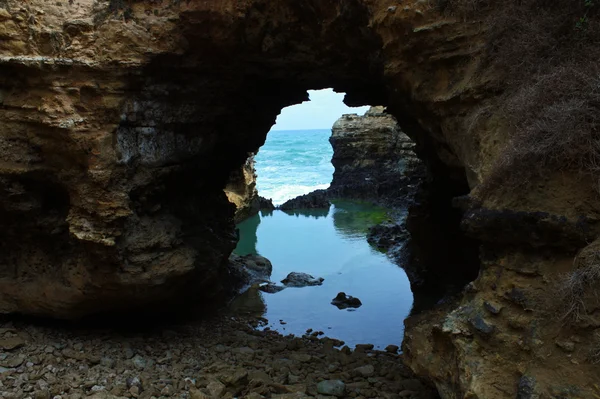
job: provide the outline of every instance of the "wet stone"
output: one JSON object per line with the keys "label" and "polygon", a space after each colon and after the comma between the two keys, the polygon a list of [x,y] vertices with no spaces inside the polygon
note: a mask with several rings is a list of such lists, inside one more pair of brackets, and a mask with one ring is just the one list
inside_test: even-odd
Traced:
{"label": "wet stone", "polygon": [[335,298],[331,302],[332,305],[334,305],[340,309],[355,308],[362,306],[362,302],[357,298],[347,295],[343,292],[339,292]]}
{"label": "wet stone", "polygon": [[269,283],[263,284],[259,286],[259,290],[266,293],[276,293],[281,291],[285,289],[287,287],[283,286],[277,285],[273,283]]}
{"label": "wet stone", "polygon": [[316,278],[306,273],[290,272],[286,278],[281,281],[285,286],[292,287],[301,287],[322,285],[324,278]]}
{"label": "wet stone", "polygon": [[374,349],[374,345],[370,344],[357,344],[356,347],[356,351],[360,352],[369,351]]}

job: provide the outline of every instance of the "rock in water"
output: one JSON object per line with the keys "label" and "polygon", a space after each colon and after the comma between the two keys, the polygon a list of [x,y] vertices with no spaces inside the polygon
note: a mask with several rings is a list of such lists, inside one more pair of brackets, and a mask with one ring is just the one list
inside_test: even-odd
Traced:
{"label": "rock in water", "polygon": [[308,194],[299,196],[293,199],[287,201],[283,204],[278,207],[278,209],[283,210],[308,209],[329,209],[331,204],[329,200],[329,196],[327,190],[316,190]]}
{"label": "rock in water", "polygon": [[260,210],[262,210],[271,211],[275,209],[275,207],[272,201],[272,199],[267,199],[261,196],[259,196],[259,206]]}
{"label": "rock in water", "polygon": [[287,287],[277,285],[271,282],[265,284],[263,284],[259,286],[259,290],[263,292],[270,293],[276,293],[281,291],[285,289]]}
{"label": "rock in water", "polygon": [[344,292],[340,292],[332,301],[331,304],[336,305],[339,309],[356,308],[362,306],[362,302],[357,298],[351,296],[347,296]]}
{"label": "rock in water", "polygon": [[288,287],[301,287],[322,285],[322,282],[325,280],[322,278],[316,278],[306,273],[290,272],[284,280],[280,281]]}
{"label": "rock in water", "polygon": [[236,282],[238,287],[243,287],[255,284],[268,282],[272,272],[272,264],[268,259],[259,255],[246,255],[242,256],[234,254],[231,254],[229,258],[229,268],[230,274]]}
{"label": "rock in water", "polygon": [[317,388],[318,393],[325,395],[334,396],[340,397],[344,395],[345,389],[345,385],[342,381],[338,380],[326,380],[318,383]]}

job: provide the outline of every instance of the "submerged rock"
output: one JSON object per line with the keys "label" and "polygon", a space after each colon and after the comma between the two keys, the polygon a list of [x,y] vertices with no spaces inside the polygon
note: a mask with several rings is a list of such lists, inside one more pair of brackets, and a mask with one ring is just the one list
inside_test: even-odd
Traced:
{"label": "submerged rock", "polygon": [[303,195],[287,201],[283,204],[278,207],[278,209],[283,210],[308,209],[329,209],[331,204],[329,200],[329,195],[327,190],[316,190],[308,194]]}
{"label": "submerged rock", "polygon": [[288,287],[301,287],[322,285],[324,278],[316,278],[306,273],[291,272],[281,282]]}
{"label": "submerged rock", "polygon": [[330,303],[334,305],[340,309],[355,308],[362,306],[362,302],[357,298],[350,296],[346,295],[344,292],[340,292]]}

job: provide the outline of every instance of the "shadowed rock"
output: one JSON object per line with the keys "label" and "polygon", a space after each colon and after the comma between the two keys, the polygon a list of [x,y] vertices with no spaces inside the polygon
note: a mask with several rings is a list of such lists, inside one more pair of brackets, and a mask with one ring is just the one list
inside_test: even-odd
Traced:
{"label": "shadowed rock", "polygon": [[330,303],[341,309],[354,308],[358,308],[362,306],[362,302],[357,298],[350,296],[346,295],[344,292],[340,292]]}
{"label": "shadowed rock", "polygon": [[281,282],[288,287],[301,287],[322,285],[324,278],[316,278],[306,273],[291,272]]}
{"label": "shadowed rock", "polygon": [[331,204],[329,200],[329,196],[327,190],[316,190],[308,194],[303,195],[287,201],[278,207],[278,209],[283,210],[310,209],[329,209]]}

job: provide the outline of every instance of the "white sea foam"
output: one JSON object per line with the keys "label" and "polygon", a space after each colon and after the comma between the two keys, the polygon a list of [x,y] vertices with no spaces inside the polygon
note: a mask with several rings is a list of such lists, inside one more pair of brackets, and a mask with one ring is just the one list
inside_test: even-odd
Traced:
{"label": "white sea foam", "polygon": [[307,194],[315,190],[328,188],[330,184],[320,184],[315,186],[301,185],[285,185],[275,186],[269,189],[265,189],[261,190],[259,189],[260,195],[266,198],[272,198],[274,205],[280,205],[286,201],[301,195]]}
{"label": "white sea foam", "polygon": [[332,148],[328,140],[329,131],[298,131],[293,133],[287,132],[273,132],[269,134],[265,143],[256,156],[257,188],[260,195],[266,198],[271,198],[274,204],[279,205],[288,200],[315,190],[329,187],[334,169],[331,163]]}

